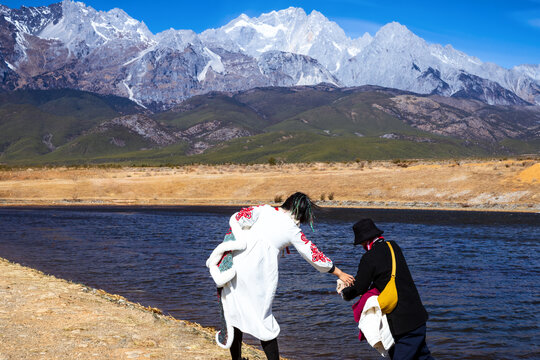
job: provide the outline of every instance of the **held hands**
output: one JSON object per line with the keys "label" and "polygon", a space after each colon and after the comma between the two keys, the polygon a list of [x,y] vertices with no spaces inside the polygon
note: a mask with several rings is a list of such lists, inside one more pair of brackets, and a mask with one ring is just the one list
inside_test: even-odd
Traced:
{"label": "held hands", "polygon": [[[344,284],[343,288],[345,287],[352,286],[354,283],[354,277],[342,271],[336,267],[333,273],[334,274],[339,278],[338,283],[338,285],[340,280]],[[341,289],[337,291],[340,293],[342,289]]]}

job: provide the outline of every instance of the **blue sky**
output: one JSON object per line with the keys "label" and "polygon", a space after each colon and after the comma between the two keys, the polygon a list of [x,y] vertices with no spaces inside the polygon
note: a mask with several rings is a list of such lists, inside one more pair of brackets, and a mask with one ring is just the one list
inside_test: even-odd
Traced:
{"label": "blue sky", "polygon": [[[84,3],[98,10],[106,11],[116,7],[121,8],[134,18],[144,22],[154,34],[169,28],[180,29],[191,29],[198,33],[209,28],[216,28],[222,26],[242,13],[255,17],[262,13],[286,8],[290,6],[301,7],[308,13],[317,10],[340,25],[350,37],[359,37],[366,31],[373,35],[383,25],[392,21],[396,21],[406,26],[416,34],[431,43],[450,44],[455,48],[486,62],[494,62],[506,68],[525,63],[540,64],[540,0],[484,1],[465,0],[442,1],[430,1],[410,0],[406,1],[358,0],[284,1],[280,0],[266,1],[219,1],[211,0],[171,1],[157,0],[147,1],[125,0],[88,0]],[[56,1],[29,0],[25,1],[10,1],[0,0],[2,4],[11,7],[48,5]]]}

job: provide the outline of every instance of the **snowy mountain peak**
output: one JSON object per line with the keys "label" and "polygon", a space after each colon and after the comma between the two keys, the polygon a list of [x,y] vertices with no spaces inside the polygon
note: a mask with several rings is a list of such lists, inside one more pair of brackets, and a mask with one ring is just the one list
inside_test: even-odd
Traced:
{"label": "snowy mountain peak", "polygon": [[396,21],[385,25],[372,37],[367,33],[356,39],[349,38],[340,26],[314,9],[309,15],[302,8],[294,7],[262,14],[252,18],[243,13],[224,26],[197,34],[190,30],[167,30],[155,35],[150,32],[144,23],[134,19],[121,9],[116,8],[106,12],[97,11],[81,2],[65,0],[46,7],[24,7],[13,9],[0,5],[0,39],[0,78],[5,79],[0,88],[7,89],[29,86],[41,88],[68,87],[126,96],[142,105],[171,106],[187,97],[211,91],[232,91],[262,86],[312,85],[322,82],[343,86],[377,85],[421,93],[474,98],[492,104],[540,104],[540,65],[522,65],[509,70],[468,55],[448,45],[430,44]]}
{"label": "snowy mountain peak", "polygon": [[40,32],[39,36],[43,38],[59,40],[66,44],[73,53],[80,46],[82,42],[91,49],[113,40],[124,39],[134,40],[142,42],[151,42],[154,36],[148,29],[145,24],[132,18],[120,9],[113,9],[107,12],[98,11],[82,3],[69,0],[65,0],[61,2],[62,8],[62,18],[56,23],[51,23]]}
{"label": "snowy mountain peak", "polygon": [[201,38],[204,42],[219,44],[229,51],[240,51],[252,57],[259,58],[265,53],[271,51],[286,52],[309,56],[315,59],[330,71],[337,71],[345,59],[358,53],[366,44],[369,40],[365,38],[354,40],[350,39],[336,23],[329,20],[320,12],[313,10],[308,16],[302,8],[290,7],[286,9],[262,14],[258,17],[250,18],[244,14],[233,20],[221,28],[208,30],[201,34]]}
{"label": "snowy mountain peak", "polygon": [[32,7],[21,6],[21,8],[13,10],[3,5],[0,6],[0,14],[4,16],[4,19],[15,26],[17,30],[24,33],[33,34],[37,33],[50,23],[56,21],[61,15],[61,4],[53,4],[48,6]]}
{"label": "snowy mountain peak", "polygon": [[194,45],[203,46],[199,38],[196,33],[191,30],[179,30],[169,29],[157,34],[155,38],[160,47],[164,47],[177,50],[181,50],[185,49],[189,45]]}
{"label": "snowy mountain peak", "polygon": [[385,25],[379,29],[379,31],[375,35],[376,42],[394,45],[396,43],[400,43],[404,45],[409,46],[413,43],[419,44],[425,44],[425,41],[413,33],[405,26],[399,23],[394,21]]}
{"label": "snowy mountain peak", "polygon": [[305,16],[307,15],[304,9],[299,7],[290,6],[289,8],[277,11],[273,11],[276,13],[287,14],[292,14],[296,15]]}
{"label": "snowy mountain peak", "polygon": [[525,64],[517,66],[516,66],[511,70],[523,74],[527,76],[540,82],[540,64],[532,65],[534,64]]}
{"label": "snowy mountain peak", "polygon": [[388,23],[381,27],[378,33],[388,33],[395,34],[397,33],[412,34],[412,33],[406,26],[399,23],[400,22],[393,21],[389,23]]}
{"label": "snowy mountain peak", "polygon": [[311,14],[310,12],[310,17],[317,18],[319,18],[323,20],[325,19],[328,20],[322,13],[316,10],[312,10]]}
{"label": "snowy mountain peak", "polygon": [[261,21],[265,21],[269,19],[270,18],[281,19],[293,17],[305,18],[307,15],[303,8],[300,8],[291,6],[290,8],[279,10],[274,10],[268,13],[264,13],[260,15],[258,19]]}

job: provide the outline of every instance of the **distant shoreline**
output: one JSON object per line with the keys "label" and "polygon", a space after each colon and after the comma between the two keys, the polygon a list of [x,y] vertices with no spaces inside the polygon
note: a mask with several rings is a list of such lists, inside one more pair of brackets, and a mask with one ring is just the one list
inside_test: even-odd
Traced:
{"label": "distant shoreline", "polygon": [[[133,202],[73,201],[46,202],[44,201],[27,201],[13,202],[5,201],[0,199],[0,208],[25,208],[48,209],[117,209],[121,211],[128,209],[158,209],[170,210],[186,208],[195,209],[199,208],[203,211],[208,211],[204,209],[220,209],[235,210],[243,207],[259,205],[264,203],[274,206],[278,206],[282,203],[262,202],[239,202],[235,203],[229,202],[217,203],[206,202],[182,203],[154,203],[150,204],[143,202],[139,203]],[[437,205],[426,204],[416,205],[387,205],[383,204],[371,205],[366,202],[342,201],[344,202],[333,202],[329,204],[318,202],[317,203],[323,210],[348,209],[361,210],[365,209],[380,210],[406,210],[472,212],[494,212],[517,213],[540,213],[540,206],[536,207],[504,206],[493,207],[483,206],[463,206],[457,203],[453,204]],[[339,203],[347,203],[344,205]]]}
{"label": "distant shoreline", "polygon": [[[504,224],[527,224],[531,225],[538,224],[540,220],[540,211],[506,211],[498,209],[445,209],[439,208],[435,209],[409,208],[342,207],[323,207],[315,213],[316,218],[315,227],[318,221],[334,221],[353,222],[363,217],[369,217],[381,222],[393,222],[435,224],[487,224],[491,223]],[[214,205],[143,205],[92,205],[79,204],[75,205],[53,205],[31,206],[0,206],[0,211],[72,211],[105,212],[165,212],[192,213],[196,212],[218,214],[229,216],[244,206],[250,206],[256,204]]]}
{"label": "distant shoreline", "polygon": [[484,211],[540,213],[540,161],[511,159],[507,160],[465,161],[389,161],[346,163],[314,163],[270,165],[266,164],[246,165],[196,165],[179,167],[121,168],[65,168],[0,170],[0,207],[109,206],[127,207],[131,206],[176,207],[188,206],[239,207],[264,203],[277,205],[282,203],[288,195],[296,191],[304,191],[323,208],[440,210],[445,211]]}

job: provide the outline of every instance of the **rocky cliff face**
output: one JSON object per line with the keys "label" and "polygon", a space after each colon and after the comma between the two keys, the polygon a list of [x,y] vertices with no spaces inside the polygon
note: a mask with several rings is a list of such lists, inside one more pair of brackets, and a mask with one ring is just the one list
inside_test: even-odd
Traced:
{"label": "rocky cliff face", "polygon": [[[99,133],[103,133],[115,127],[122,127],[140,136],[145,139],[150,141],[158,146],[164,146],[172,144],[178,141],[176,137],[170,134],[155,121],[143,115],[136,114],[134,115],[128,115],[112,119],[101,124],[92,130],[92,132]],[[121,142],[116,146],[122,146]]]}
{"label": "rocky cliff face", "polygon": [[315,10],[309,15],[297,7],[276,11],[253,18],[242,15],[223,27],[196,34],[189,30],[169,30],[153,35],[146,26],[119,9],[103,12],[97,11],[79,2],[65,1],[44,7],[13,9],[0,5],[0,87],[5,90],[24,88],[50,89],[66,87],[127,97],[141,105],[156,110],[168,109],[187,98],[212,91],[235,91],[266,86],[290,86],[326,83],[341,86],[377,85],[421,93],[477,99],[488,104],[517,105],[540,104],[540,65],[524,65],[508,70],[467,55],[448,46],[429,44],[398,23],[386,24],[373,37],[367,34],[357,39],[349,39],[340,27]]}
{"label": "rocky cliff face", "polygon": [[[178,131],[173,128],[167,128],[147,116],[140,114],[135,114],[115,118],[104,122],[88,131],[87,133],[92,133],[105,134],[110,130],[116,128],[123,128],[136,135],[142,138],[157,148],[166,146],[181,142],[188,143],[187,155],[198,154],[216,145],[236,138],[250,136],[254,133],[240,127],[214,120],[197,124],[182,131]],[[121,137],[112,137],[109,142],[118,147],[124,147],[127,141]],[[46,137],[43,140],[47,147],[51,139]],[[55,148],[50,148],[52,152]]]}
{"label": "rocky cliff face", "polygon": [[[497,107],[487,107],[482,103],[478,101],[462,99],[453,99],[449,102],[443,97],[424,97],[413,95],[400,95],[391,98],[391,105],[372,104],[372,106],[400,119],[412,126],[425,131],[439,135],[456,137],[471,140],[479,140],[491,142],[495,142],[508,138],[534,138],[540,136],[540,112],[537,107],[519,108]],[[515,116],[509,116],[512,111]]]}
{"label": "rocky cliff face", "polygon": [[245,137],[253,135],[253,133],[245,129],[215,120],[195,125],[185,130],[174,133],[175,136],[189,143],[190,147],[185,154],[190,155],[202,153],[206,150],[213,147],[217,144],[240,137]]}

